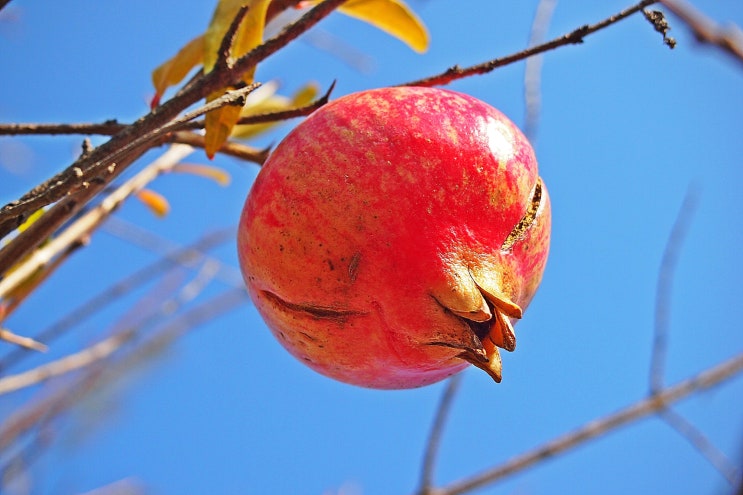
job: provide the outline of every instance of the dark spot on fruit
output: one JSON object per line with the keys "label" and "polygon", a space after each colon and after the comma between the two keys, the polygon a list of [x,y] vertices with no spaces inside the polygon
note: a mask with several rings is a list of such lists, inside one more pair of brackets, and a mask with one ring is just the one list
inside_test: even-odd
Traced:
{"label": "dark spot on fruit", "polygon": [[358,269],[361,258],[361,253],[356,251],[352,257],[349,264],[348,268],[348,272],[351,282],[355,282],[358,273]]}

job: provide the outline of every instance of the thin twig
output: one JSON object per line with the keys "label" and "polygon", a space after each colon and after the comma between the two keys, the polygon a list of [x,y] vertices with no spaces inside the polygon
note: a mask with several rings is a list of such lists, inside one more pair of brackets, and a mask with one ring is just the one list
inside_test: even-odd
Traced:
{"label": "thin twig", "polygon": [[[49,327],[41,331],[35,338],[48,344],[71,328],[84,322],[123,296],[149,282],[174,266],[182,266],[188,268],[194,268],[197,262],[201,262],[207,258],[207,251],[234,237],[234,228],[230,227],[205,234],[193,244],[183,247],[170,245],[166,251],[161,252],[161,257],[154,262],[145,266],[79,305],[64,316],[58,319]],[[20,350],[10,353],[0,361],[0,374],[17,363],[29,353]],[[238,274],[228,273],[219,279],[232,286],[237,286]],[[111,232],[112,226],[122,222],[113,216],[103,226],[103,230]],[[120,230],[114,230],[112,235],[120,235]],[[126,226],[127,229],[132,228],[131,224]]]}
{"label": "thin twig", "polygon": [[668,387],[617,412],[586,424],[578,429],[554,439],[531,451],[513,457],[508,461],[496,467],[435,490],[430,493],[437,495],[458,495],[480,488],[521,471],[578,446],[601,435],[606,434],[649,415],[662,411],[669,405],[697,392],[714,386],[743,372],[743,353],[736,356],[675,385]]}
{"label": "thin twig", "polygon": [[687,24],[694,34],[699,42],[715,46],[734,58],[738,62],[743,64],[743,32],[739,26],[732,24],[726,27],[721,27],[687,2],[680,0],[657,0],[677,17]]}
{"label": "thin twig", "polygon": [[[537,55],[526,59],[524,77],[524,97],[526,112],[524,127],[524,133],[531,143],[535,143],[541,109],[541,76],[543,55]],[[543,42],[558,0],[540,0],[533,21],[528,46],[535,46]]]}
{"label": "thin twig", "polygon": [[336,84],[334,80],[324,95],[309,104],[304,106],[280,111],[268,112],[262,114],[248,115],[240,118],[237,125],[248,125],[262,123],[267,123],[281,121],[299,117],[307,116],[326,104],[329,100],[331,94]]}
{"label": "thin twig", "polygon": [[433,425],[427,443],[421,472],[420,485],[417,495],[428,495],[434,485],[435,464],[439,449],[441,437],[453,402],[462,380],[462,372],[450,378],[444,391],[437,409]]}
{"label": "thin twig", "polygon": [[35,339],[15,334],[9,330],[0,327],[0,340],[16,345],[25,349],[43,352],[47,352],[48,347]]}
{"label": "thin twig", "polygon": [[501,58],[497,58],[484,63],[464,68],[456,66],[452,67],[443,73],[403,84],[407,86],[432,86],[445,85],[462,78],[489,73],[495,69],[562,46],[582,43],[584,38],[632,15],[657,2],[659,0],[645,0],[593,25],[585,25],[576,29],[569,33],[550,41]]}
{"label": "thin twig", "polygon": [[116,351],[132,338],[133,331],[117,333],[92,346],[52,362],[44,364],[25,372],[0,378],[0,395],[2,395],[22,389],[79,369],[106,358]]}
{"label": "thin twig", "polygon": [[247,14],[249,9],[248,5],[246,4],[240,7],[235,15],[223,37],[217,53],[217,58],[213,70],[219,70],[222,68],[225,70],[229,70],[231,63],[231,52],[234,40],[239,27]]}
{"label": "thin twig", "polygon": [[137,480],[129,478],[125,478],[81,494],[79,495],[145,495],[147,491]]}
{"label": "thin twig", "polygon": [[736,486],[742,481],[740,472],[737,468],[727,457],[723,452],[716,448],[705,435],[683,417],[669,408],[659,412],[659,417],[670,426],[684,438],[688,440],[695,450],[701,454],[732,486]]}
{"label": "thin twig", "polygon": [[125,128],[128,125],[120,123],[116,120],[108,120],[101,123],[75,123],[71,124],[57,123],[16,123],[0,124],[0,135],[73,135],[77,134],[82,135],[113,135]]}
{"label": "thin twig", "polygon": [[[268,156],[270,149],[264,149],[260,150],[243,144],[232,141],[226,141],[220,148],[218,152],[222,154],[261,165],[264,163]],[[187,131],[177,131],[167,136],[165,140],[169,142],[187,145],[203,149],[205,146],[205,138],[202,134],[198,134]]]}
{"label": "thin twig", "polygon": [[698,203],[698,192],[696,188],[688,187],[665,247],[658,274],[654,319],[654,334],[650,367],[650,392],[654,393],[663,388],[670,323],[670,315],[673,281],[679,254]]}
{"label": "thin twig", "polygon": [[[22,435],[47,422],[76,404],[86,395],[123,366],[129,366],[126,362],[109,362],[113,356],[109,356],[105,367],[98,362],[84,368],[79,377],[68,382],[47,395],[40,400],[31,402],[22,409],[7,417],[0,424],[0,453],[5,450]],[[139,344],[130,351],[129,356],[150,353],[168,344],[186,331],[194,328],[245,303],[246,293],[243,289],[232,289],[221,293],[181,313],[178,318],[174,319],[153,338]],[[138,333],[142,329],[129,329]]]}
{"label": "thin twig", "polygon": [[[100,123],[20,123],[0,124],[0,135],[105,135],[110,136],[119,132],[131,124],[123,124],[113,119]],[[237,125],[245,125],[275,122],[308,115],[327,103],[335,86],[336,82],[334,81],[323,96],[304,106],[284,110],[244,116],[238,120]],[[195,120],[182,126],[182,129],[196,130],[203,129],[205,124],[204,120]],[[175,137],[167,139],[170,142],[183,142],[179,136],[183,131],[178,131],[173,133]],[[191,140],[190,136],[183,140]],[[189,141],[183,144],[191,144]]]}
{"label": "thin twig", "polygon": [[261,61],[272,55],[312,27],[348,0],[324,0],[306,13],[299,19],[285,28],[276,36],[268,40],[235,61],[230,72],[240,75],[252,69]]}

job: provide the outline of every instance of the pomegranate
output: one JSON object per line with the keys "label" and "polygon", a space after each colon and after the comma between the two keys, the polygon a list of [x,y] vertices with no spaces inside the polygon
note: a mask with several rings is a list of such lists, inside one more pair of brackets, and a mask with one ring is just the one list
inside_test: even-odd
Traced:
{"label": "pomegranate", "polygon": [[277,146],[259,173],[244,206],[238,230],[238,255],[248,290],[258,310],[280,343],[302,362],[321,373],[347,383],[376,388],[412,388],[439,381],[472,364],[486,371],[498,383],[501,379],[501,358],[498,348],[513,352],[516,342],[512,322],[522,317],[542,278],[548,252],[550,229],[550,204],[531,145],[513,123],[497,110],[470,96],[442,89],[402,87],[364,91],[342,97],[320,108],[299,125]]}

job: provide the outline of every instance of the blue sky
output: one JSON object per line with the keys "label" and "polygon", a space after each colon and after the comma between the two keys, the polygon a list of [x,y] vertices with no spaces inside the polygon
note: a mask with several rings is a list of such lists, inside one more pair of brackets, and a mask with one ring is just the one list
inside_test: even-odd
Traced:
{"label": "blue sky", "polygon": [[[698,206],[680,255],[673,285],[666,384],[676,383],[743,351],[740,247],[743,241],[742,165],[743,70],[719,51],[698,45],[682,23],[669,17],[679,47],[671,52],[641,16],[635,16],[573,45],[544,56],[541,122],[534,144],[553,207],[552,250],[542,286],[516,330],[520,348],[504,357],[504,380],[497,386],[479,370],[467,369],[443,439],[436,477],[440,485],[471,475],[644,397],[647,392],[657,275],[665,243],[688,187],[698,190]],[[285,494],[408,494],[415,489],[426,438],[444,383],[409,391],[374,391],[336,383],[301,366],[276,343],[247,300],[238,308],[191,332],[161,354],[82,402],[51,428],[53,444],[28,470],[33,494],[81,493],[123,479],[136,479],[155,493]],[[15,0],[0,13],[0,58],[3,64],[0,122],[97,122],[112,118],[129,122],[145,113],[152,91],[149,72],[207,26],[214,2],[81,1],[47,2]],[[375,29],[337,14],[319,24],[319,33],[298,41],[257,69],[258,80],[279,79],[286,94],[312,79],[324,87],[337,80],[334,96],[429,76],[455,64],[467,66],[524,48],[537,1],[517,2],[418,0],[410,3],[428,26],[432,39],[430,50],[422,56]],[[687,442],[656,418],[638,422],[477,493],[730,493],[731,488]],[[163,219],[154,218],[140,203],[130,202],[117,213],[118,221],[134,224],[177,246],[193,242],[209,230],[234,226],[257,167],[220,156],[213,161],[233,175],[229,188],[187,175],[164,176],[151,186],[169,199],[173,211]],[[31,335],[128,273],[158,258],[158,254],[112,234],[110,228],[95,235],[89,247],[77,254],[6,325],[14,331]],[[81,137],[0,138],[0,199],[4,204],[70,163],[79,150]],[[739,378],[678,404],[678,409],[739,467],[743,464],[743,379]],[[10,371],[17,372],[88,345],[135,316],[129,309],[146,295],[161,295],[164,287],[193,279],[195,272],[184,268],[108,308],[53,345],[49,355],[26,360]],[[449,85],[496,106],[519,125],[524,125],[523,62]],[[558,2],[548,36],[554,37],[611,15],[630,2]],[[237,275],[235,248],[230,240],[211,253],[225,264],[200,301],[229,288]],[[695,4],[714,19],[743,25],[743,7],[738,0],[698,0]],[[316,44],[332,35],[371,61],[368,72],[356,70]],[[0,419],[37,393],[46,393],[61,383],[0,398]],[[287,126],[256,141],[261,146],[277,142]],[[207,162],[198,151],[188,161]]]}

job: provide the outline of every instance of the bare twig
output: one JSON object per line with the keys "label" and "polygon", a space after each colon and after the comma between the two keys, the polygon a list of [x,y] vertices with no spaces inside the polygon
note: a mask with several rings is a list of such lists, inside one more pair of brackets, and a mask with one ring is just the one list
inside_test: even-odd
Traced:
{"label": "bare twig", "polygon": [[[31,402],[26,406],[0,422],[0,453],[6,449],[22,435],[44,424],[73,406],[110,376],[131,363],[126,360],[111,363],[112,355],[105,362],[107,366],[102,366],[100,362],[93,361],[80,372],[80,376],[68,382],[40,400]],[[247,295],[244,289],[229,289],[183,312],[176,318],[172,320],[151,339],[139,341],[129,352],[129,361],[136,356],[155,352],[185,332],[237,307],[245,302]],[[126,332],[140,333],[144,327],[156,322],[159,315],[154,315],[137,328],[129,328]]]}
{"label": "bare twig", "polygon": [[696,451],[700,453],[732,486],[736,486],[742,481],[740,472],[734,464],[728,459],[726,455],[714,446],[705,435],[679,414],[669,408],[659,412],[659,416],[670,426],[683,437],[686,438]]}
{"label": "bare twig", "polygon": [[249,8],[247,4],[240,7],[223,37],[217,53],[218,56],[213,70],[218,70],[223,67],[227,71],[230,67],[232,62],[231,51],[235,36],[241,23],[247,14]]}
{"label": "bare twig", "polygon": [[738,62],[743,64],[743,32],[740,27],[732,24],[727,27],[721,27],[713,21],[697,10],[690,4],[682,0],[659,0],[667,9],[689,26],[699,42],[716,46],[732,57]]}
{"label": "bare twig", "polygon": [[673,279],[680,249],[683,243],[698,202],[698,191],[691,186],[686,193],[666,244],[658,274],[654,320],[654,335],[650,367],[650,392],[655,393],[663,388],[667,346],[670,324],[670,314]]}
{"label": "bare twig", "polygon": [[[524,78],[524,96],[526,111],[524,132],[531,143],[535,143],[541,108],[541,83],[542,55],[537,55],[526,59]],[[534,18],[528,43],[530,47],[542,43],[546,35],[556,4],[558,0],[540,0]]]}
{"label": "bare twig", "polygon": [[497,58],[484,63],[464,68],[455,66],[440,74],[403,84],[407,86],[430,86],[445,85],[462,78],[489,73],[495,69],[562,46],[582,43],[584,38],[632,15],[657,2],[659,0],[644,0],[639,3],[593,25],[585,25],[576,29],[569,33],[550,41],[501,58]]}
{"label": "bare twig", "polygon": [[623,426],[649,415],[665,410],[668,405],[700,391],[714,386],[743,372],[743,353],[706,370],[680,383],[669,387],[603,418],[589,422],[578,429],[552,440],[533,450],[513,457],[508,461],[496,467],[429,492],[436,495],[457,495],[477,489],[519,472],[547,459],[576,447],[594,438],[614,431]]}
{"label": "bare twig", "polygon": [[420,487],[418,491],[418,495],[428,495],[434,485],[434,475],[436,459],[439,450],[440,440],[453,402],[462,380],[462,372],[450,378],[444,391],[441,398],[427,443],[421,472]]}
{"label": "bare twig", "polygon": [[[234,237],[234,228],[225,228],[206,234],[191,245],[184,247],[170,245],[166,251],[157,250],[161,258],[126,277],[75,308],[66,315],[56,320],[53,324],[36,335],[36,339],[48,344],[71,328],[80,324],[104,309],[119,298],[134,290],[159,276],[165,271],[177,265],[192,268],[207,258],[206,251],[215,247]],[[0,362],[0,373],[14,365],[27,353],[19,350],[8,354]],[[236,287],[239,274],[228,274],[221,278],[225,283]],[[112,227],[121,221],[112,222],[117,218],[112,216],[108,222],[104,224],[103,229],[110,232]],[[126,229],[133,228],[127,224]]]}
{"label": "bare twig", "polygon": [[[20,123],[0,124],[0,135],[109,135],[114,135],[130,125],[121,123],[115,120],[109,120],[101,123]],[[285,110],[245,116],[238,120],[237,125],[245,125],[275,122],[308,115],[327,103],[336,84],[334,80],[324,95],[307,105],[300,107]],[[192,144],[193,138],[189,136],[183,137],[185,130],[173,132],[172,137],[167,138],[168,142],[188,144]],[[183,124],[182,129],[192,130],[204,128],[204,120],[195,120],[187,124]]]}
{"label": "bare twig", "polygon": [[79,369],[106,358],[131,339],[133,332],[129,331],[117,333],[83,350],[25,372],[0,378],[0,396],[21,389]]}
{"label": "bare twig", "polygon": [[245,116],[238,121],[238,125],[245,125],[275,122],[309,115],[327,103],[336,84],[334,80],[324,95],[309,104],[304,106],[285,110]]}
{"label": "bare twig", "polygon": [[102,486],[90,491],[86,492],[80,495],[145,495],[147,491],[136,479],[126,478],[121,480]]}
{"label": "bare twig", "polygon": [[[269,149],[258,150],[256,148],[232,141],[226,141],[220,148],[218,152],[222,154],[261,165],[265,162],[270,151]],[[203,135],[187,131],[178,131],[167,136],[167,141],[175,143],[183,144],[203,149],[205,146],[205,139]]]}
{"label": "bare twig", "polygon": [[16,345],[25,349],[33,350],[42,352],[46,352],[48,350],[47,346],[38,341],[28,337],[18,335],[4,328],[0,328],[0,340]]}
{"label": "bare twig", "polygon": [[108,120],[101,123],[75,123],[71,124],[57,123],[16,123],[0,124],[0,135],[71,135],[75,134],[86,135],[113,135],[125,128],[128,125],[120,123],[116,120]]}

